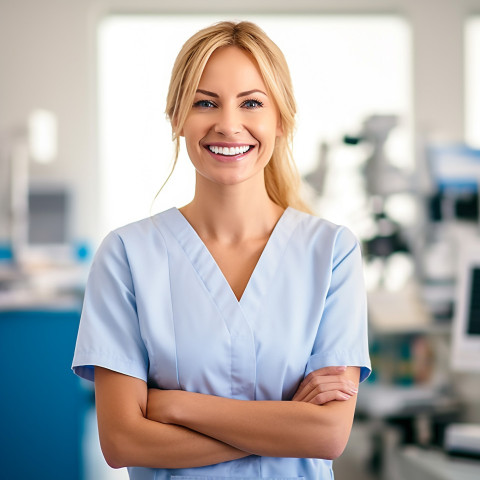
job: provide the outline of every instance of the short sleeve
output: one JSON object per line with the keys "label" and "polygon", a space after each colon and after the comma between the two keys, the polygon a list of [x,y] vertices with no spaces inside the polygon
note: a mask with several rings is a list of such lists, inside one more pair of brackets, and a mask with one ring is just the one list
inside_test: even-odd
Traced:
{"label": "short sleeve", "polygon": [[116,232],[111,232],[103,241],[94,259],[87,283],[72,367],[74,373],[88,380],[94,381],[94,366],[99,366],[147,381],[148,361],[147,351],[142,339],[138,320],[134,288],[125,248],[122,240]]}
{"label": "short sleeve", "polygon": [[333,249],[331,279],[327,294],[323,313],[320,322],[311,356],[308,362],[305,374],[326,366],[357,366],[361,368],[360,381],[364,381],[369,376],[371,369],[368,348],[367,313],[366,292],[364,282],[360,245],[354,235],[343,226],[337,235]]}

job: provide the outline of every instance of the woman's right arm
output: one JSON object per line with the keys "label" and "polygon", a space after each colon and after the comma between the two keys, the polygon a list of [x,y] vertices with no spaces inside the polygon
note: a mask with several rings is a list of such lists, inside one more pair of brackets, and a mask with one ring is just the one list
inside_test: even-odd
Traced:
{"label": "woman's right arm", "polygon": [[[147,418],[147,409],[148,389],[146,383],[142,380],[99,367],[95,367],[95,383],[96,403],[100,440],[103,453],[108,464],[114,468],[129,466],[140,466],[154,468],[190,468],[218,463],[243,458],[249,454],[210,437],[177,425],[161,423],[154,415]],[[342,375],[346,367],[327,367],[311,373],[300,385],[293,400],[321,405],[333,400],[347,400],[351,394],[352,383]]]}
{"label": "woman's right arm", "polygon": [[160,423],[146,418],[148,390],[146,383],[142,380],[99,367],[95,367],[95,393],[100,442],[105,459],[111,467],[116,468],[127,466],[140,466],[152,468],[189,468],[219,463],[245,457],[249,454],[209,437],[180,426]]}

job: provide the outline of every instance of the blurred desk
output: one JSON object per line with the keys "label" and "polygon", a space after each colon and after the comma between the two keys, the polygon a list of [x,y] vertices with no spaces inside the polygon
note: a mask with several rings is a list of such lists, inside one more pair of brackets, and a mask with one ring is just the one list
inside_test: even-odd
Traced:
{"label": "blurred desk", "polygon": [[362,414],[369,418],[380,419],[387,419],[393,417],[409,417],[423,414],[438,415],[444,413],[449,413],[458,411],[458,402],[450,395],[444,393],[433,387],[427,386],[405,386],[385,385],[380,383],[379,384],[367,384],[361,386],[357,403],[357,412]]}
{"label": "blurred desk", "polygon": [[0,316],[2,312],[21,311],[81,311],[81,299],[79,295],[71,294],[65,294],[53,296],[49,294],[46,295],[37,293],[28,289],[16,289],[14,290],[0,291]]}
{"label": "blurred desk", "polygon": [[399,450],[396,462],[396,469],[398,476],[398,480],[478,480],[480,477],[480,460],[451,457],[441,451],[436,450],[422,449],[415,447],[406,447]]}
{"label": "blurred desk", "polygon": [[[401,386],[366,383],[360,387],[358,398],[356,414],[366,420],[370,427],[372,454],[370,460],[370,469],[384,480],[395,480],[396,463],[391,460],[396,457],[398,451],[402,450],[408,445],[443,445],[443,436],[446,425],[456,420],[459,414],[460,407],[456,399],[451,396],[432,387],[422,386]],[[428,477],[413,477],[423,479]],[[456,480],[457,477],[450,477]]]}

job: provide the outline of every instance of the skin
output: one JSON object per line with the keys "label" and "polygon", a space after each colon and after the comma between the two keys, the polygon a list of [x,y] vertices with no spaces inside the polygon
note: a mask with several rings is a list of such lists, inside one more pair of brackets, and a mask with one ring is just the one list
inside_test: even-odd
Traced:
{"label": "skin", "polygon": [[[276,137],[283,134],[276,106],[267,94],[267,90],[257,66],[247,54],[237,48],[220,48],[213,53],[203,73],[194,100],[194,104],[182,130],[189,156],[196,170],[196,186],[194,200],[180,210],[197,232],[217,262],[237,297],[240,298],[261,253],[283,210],[269,199],[264,185],[264,169],[272,155]],[[208,150],[208,145],[223,146],[250,146],[251,150],[245,155],[237,157],[219,157]]]}
{"label": "skin", "polygon": [[[246,401],[182,391],[149,390],[144,381],[96,366],[95,371],[95,387],[100,439],[106,460],[114,468],[133,465],[157,468],[181,468],[208,465],[240,458],[251,454],[282,457],[335,458],[341,454],[347,442],[353,420],[359,376],[358,367],[329,367],[318,370],[305,378],[291,401]],[[264,169],[271,157],[276,138],[283,134],[276,106],[270,96],[256,64],[248,54],[234,46],[216,50],[205,67],[191,111],[182,130],[190,158],[196,170],[196,186],[194,200],[180,210],[209,249],[236,296],[240,299],[261,253],[283,210],[268,198],[264,182]],[[249,147],[248,152],[223,157],[208,147]]]}
{"label": "skin", "polygon": [[[212,55],[204,71],[194,98],[193,106],[180,134],[184,136],[188,153],[197,173],[197,187],[207,186],[209,192],[212,188],[221,189],[225,186],[236,186],[235,190],[245,189],[245,181],[260,192],[264,189],[262,183],[264,169],[271,157],[276,138],[283,134],[276,106],[270,97],[259,70],[247,53],[237,48],[228,47],[216,50]],[[251,146],[248,155],[232,156],[213,155],[208,149],[208,145],[227,146]],[[250,68],[242,68],[245,62],[250,63]]]}

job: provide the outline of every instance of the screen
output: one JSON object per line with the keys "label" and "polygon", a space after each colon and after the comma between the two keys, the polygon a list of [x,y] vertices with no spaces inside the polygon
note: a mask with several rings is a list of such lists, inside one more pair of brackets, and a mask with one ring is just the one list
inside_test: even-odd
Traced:
{"label": "screen", "polygon": [[68,243],[68,196],[67,192],[59,190],[51,191],[31,191],[29,194],[29,236],[28,241],[30,245],[40,245],[63,244]]}
{"label": "screen", "polygon": [[459,265],[457,283],[457,290],[454,319],[452,323],[452,351],[451,365],[454,371],[473,372],[480,372],[480,238],[475,235],[475,237],[463,239],[463,244],[459,250]]}
{"label": "screen", "polygon": [[467,320],[468,321],[467,328],[467,333],[473,335],[480,335],[480,268],[476,267],[471,270],[471,281],[470,302],[468,315]]}

